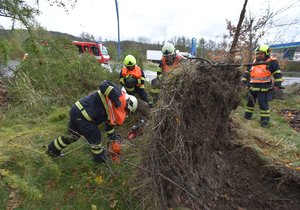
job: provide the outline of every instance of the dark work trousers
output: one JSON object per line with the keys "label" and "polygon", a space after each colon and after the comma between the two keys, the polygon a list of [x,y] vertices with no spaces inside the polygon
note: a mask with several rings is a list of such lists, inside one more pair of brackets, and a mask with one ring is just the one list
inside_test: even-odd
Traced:
{"label": "dark work trousers", "polygon": [[81,113],[76,106],[73,106],[70,111],[70,116],[69,129],[70,133],[73,137],[77,136],[77,140],[80,136],[83,136],[87,141],[90,145],[99,144],[101,141],[101,133],[98,128],[98,126],[94,120],[90,121],[86,120],[84,116]]}
{"label": "dark work trousers", "polygon": [[133,95],[135,94],[133,93],[137,93],[139,95],[140,99],[148,103],[149,103],[148,96],[148,95],[144,88],[141,88],[137,86],[135,86],[134,89],[134,91],[127,91],[128,94]]}
{"label": "dark work trousers", "polygon": [[79,109],[74,105],[73,105],[70,111],[70,118],[68,130],[68,135],[59,137],[49,144],[48,149],[51,152],[57,155],[59,155],[61,150],[63,149],[73,142],[77,141],[82,135],[91,146],[92,153],[96,161],[100,158],[101,159],[104,154],[103,155],[103,150],[101,144],[101,133],[98,128],[98,126],[94,120],[90,121],[89,121],[84,117]]}
{"label": "dark work trousers", "polygon": [[248,100],[244,116],[247,119],[251,119],[253,114],[256,101],[258,101],[259,106],[260,108],[260,112],[261,122],[269,122],[270,118],[270,114],[268,101],[271,100],[271,94],[269,91],[263,92],[254,91],[250,91],[248,96]]}

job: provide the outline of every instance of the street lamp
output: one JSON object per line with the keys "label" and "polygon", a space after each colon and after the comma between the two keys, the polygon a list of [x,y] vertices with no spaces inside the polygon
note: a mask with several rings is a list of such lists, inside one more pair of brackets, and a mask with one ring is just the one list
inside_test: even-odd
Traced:
{"label": "street lamp", "polygon": [[117,15],[117,19],[118,33],[118,46],[117,50],[118,56],[118,62],[120,59],[120,50],[121,52],[120,45],[120,34],[119,19],[118,5],[118,1],[116,0],[115,0],[116,10]]}

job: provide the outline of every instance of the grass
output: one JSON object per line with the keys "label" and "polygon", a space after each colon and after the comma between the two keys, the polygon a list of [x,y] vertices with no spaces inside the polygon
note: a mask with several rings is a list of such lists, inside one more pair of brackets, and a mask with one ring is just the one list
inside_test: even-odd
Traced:
{"label": "grass", "polygon": [[[1,179],[0,184],[0,209],[6,209],[12,202],[12,197],[20,203],[19,209],[91,209],[92,205],[100,209],[108,209],[112,206],[119,209],[134,209],[135,199],[128,193],[130,186],[127,182],[134,172],[134,165],[124,164],[95,165],[92,160],[90,149],[86,142],[82,139],[72,144],[64,151],[66,155],[61,158],[53,159],[47,156],[45,152],[48,144],[56,137],[65,131],[68,119],[68,111],[69,107],[39,107],[30,113],[18,108],[14,108],[7,110],[2,110],[0,140],[0,175]],[[133,155],[127,160],[133,163],[139,159]],[[43,114],[35,114],[43,111],[47,111]]]}
{"label": "grass", "polygon": [[148,69],[147,70],[156,72],[159,68],[159,64],[148,61],[147,61],[143,63],[144,69]]}
{"label": "grass", "polygon": [[287,121],[284,117],[280,112],[281,109],[293,109],[300,110],[299,102],[300,98],[299,96],[288,96],[286,100],[274,100],[270,102],[271,116],[270,127],[266,128],[261,128],[259,122],[260,119],[259,114],[259,109],[257,106],[254,113],[253,118],[251,121],[243,119],[244,107],[239,107],[233,114],[233,119],[240,127],[238,130],[239,137],[254,147],[257,151],[261,152],[264,157],[274,162],[278,163],[285,164],[289,167],[295,168],[300,167],[300,138],[299,133],[291,128]]}
{"label": "grass", "polygon": [[[123,210],[140,208],[140,204],[131,190],[136,187],[132,179],[135,172],[135,166],[139,161],[138,142],[142,140],[143,136],[135,139],[136,144],[129,147],[124,147],[124,154],[127,161],[120,164],[113,163],[98,165],[94,164],[91,157],[90,149],[86,142],[82,139],[72,144],[64,151],[65,156],[55,159],[48,157],[45,153],[47,145],[56,137],[65,131],[67,124],[69,107],[43,106],[34,107],[11,107],[1,110],[0,137],[0,210],[16,204],[16,209],[61,209],[65,210],[72,209],[116,209]],[[252,121],[246,121],[243,117],[244,108],[240,106],[232,114],[232,118],[238,126],[237,132],[240,139],[249,144],[262,154],[262,157],[277,163],[285,164],[289,167],[299,167],[300,141],[299,133],[294,131],[279,112],[282,108],[300,109],[300,96],[295,96],[282,100],[275,100],[270,102],[271,110],[271,126],[267,128],[260,128],[258,110],[256,110]],[[130,127],[137,117],[137,115],[127,119],[126,127],[120,127],[118,131],[124,135],[128,132]]]}
{"label": "grass", "polygon": [[292,72],[284,71],[284,73],[283,73],[285,77],[300,77],[300,72]]}

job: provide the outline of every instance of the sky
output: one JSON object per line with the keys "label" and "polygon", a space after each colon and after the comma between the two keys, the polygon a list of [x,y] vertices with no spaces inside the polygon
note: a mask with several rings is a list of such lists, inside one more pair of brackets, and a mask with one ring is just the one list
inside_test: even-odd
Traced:
{"label": "sky", "polygon": [[[215,41],[221,40],[222,34],[226,34],[226,19],[231,20],[236,26],[244,1],[242,0],[150,0],[118,0],[120,28],[120,40],[137,40],[141,37],[145,38],[153,43],[171,39],[174,37],[184,36],[188,38],[203,38]],[[102,38],[102,40],[118,40],[118,30],[115,0],[78,0],[74,8],[68,7],[70,12],[66,13],[63,8],[55,6],[49,6],[49,2],[45,0],[39,0],[39,8],[42,13],[36,18],[39,23],[48,30],[62,32],[78,36],[84,32],[92,35],[97,39]],[[268,0],[271,4],[272,9],[277,10],[297,1],[298,5],[281,15],[284,18],[294,18],[299,16],[300,12],[300,0]],[[257,14],[263,10],[266,5],[266,0],[248,0],[247,11]],[[290,29],[287,40],[300,41],[300,27],[299,24]],[[7,21],[0,21],[5,28],[9,28],[11,23]],[[36,2],[36,0],[25,0],[30,3]],[[66,3],[71,0],[65,0]]]}

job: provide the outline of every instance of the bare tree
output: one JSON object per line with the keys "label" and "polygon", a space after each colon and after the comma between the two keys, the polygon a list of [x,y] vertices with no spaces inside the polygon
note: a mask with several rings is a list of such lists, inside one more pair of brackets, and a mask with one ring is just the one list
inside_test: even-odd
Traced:
{"label": "bare tree", "polygon": [[87,32],[82,32],[80,35],[81,38],[85,40],[94,41],[96,41],[94,35],[90,34]]}
{"label": "bare tree", "polygon": [[[300,5],[299,1],[294,1],[285,7],[280,9],[276,11],[272,9],[270,4],[267,4],[266,8],[258,14],[253,13],[255,12],[249,11],[245,17],[243,22],[239,33],[239,37],[236,48],[244,59],[245,62],[252,62],[252,53],[253,49],[257,46],[259,41],[268,35],[270,35],[270,31],[277,31],[273,37],[274,42],[279,42],[288,29],[295,25],[299,23],[299,19],[296,18],[292,19],[287,19],[286,17],[282,17],[283,14],[286,13],[292,8]],[[229,34],[223,36],[228,39],[233,38],[237,31],[237,27],[229,20],[227,20],[227,27]]]}
{"label": "bare tree", "polygon": [[150,39],[149,39],[146,37],[139,37],[138,40],[138,42],[143,43],[141,44],[146,43],[150,43]]}

